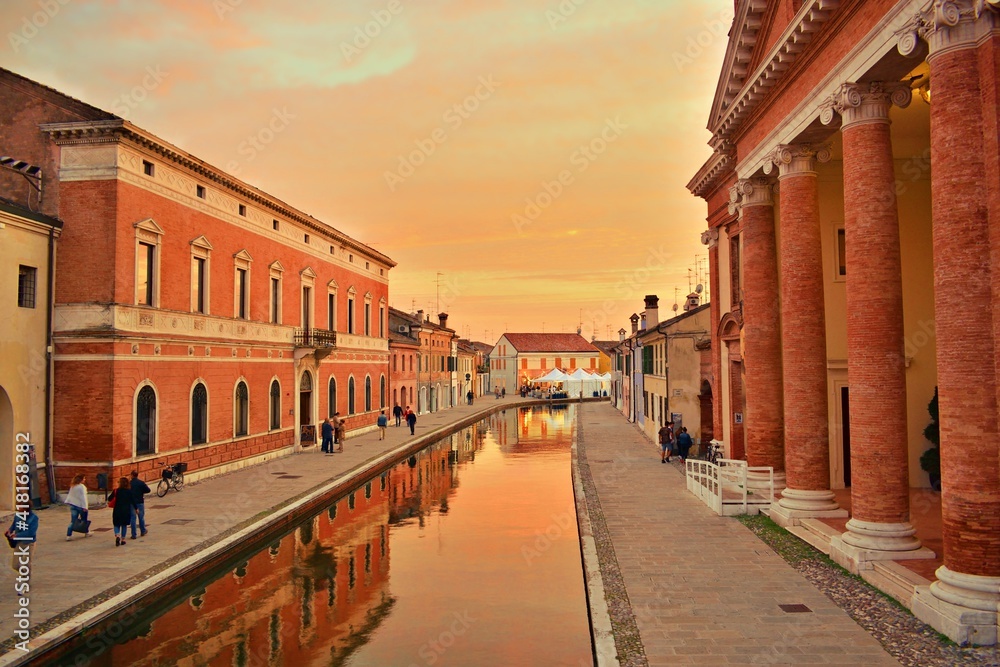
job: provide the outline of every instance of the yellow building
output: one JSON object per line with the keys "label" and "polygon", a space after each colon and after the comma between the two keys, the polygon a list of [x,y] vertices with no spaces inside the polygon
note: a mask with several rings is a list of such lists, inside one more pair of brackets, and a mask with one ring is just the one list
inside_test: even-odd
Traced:
{"label": "yellow building", "polygon": [[15,509],[15,464],[24,460],[15,458],[24,444],[32,443],[38,482],[32,473],[31,497],[49,499],[46,464],[50,430],[48,418],[52,375],[50,341],[54,260],[57,240],[62,228],[62,222],[0,198],[0,292],[0,311],[3,315],[0,325],[0,512]]}

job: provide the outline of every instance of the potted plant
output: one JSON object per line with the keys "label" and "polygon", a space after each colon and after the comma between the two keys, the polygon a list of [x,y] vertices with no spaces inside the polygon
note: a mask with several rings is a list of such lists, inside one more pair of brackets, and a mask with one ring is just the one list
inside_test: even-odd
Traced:
{"label": "potted plant", "polygon": [[941,491],[940,442],[938,415],[938,391],[936,386],[934,396],[928,405],[928,410],[931,420],[924,430],[924,436],[933,445],[920,456],[920,467],[928,473],[930,484],[933,490]]}

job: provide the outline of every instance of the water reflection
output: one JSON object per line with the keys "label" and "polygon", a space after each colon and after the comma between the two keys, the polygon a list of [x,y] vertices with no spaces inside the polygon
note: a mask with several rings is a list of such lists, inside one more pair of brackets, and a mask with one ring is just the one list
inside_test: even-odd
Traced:
{"label": "water reflection", "polygon": [[445,439],[369,481],[226,574],[195,587],[185,600],[149,622],[144,620],[137,635],[99,655],[89,664],[140,665],[272,665],[589,664],[590,646],[569,469],[574,410],[533,410],[503,412]]}

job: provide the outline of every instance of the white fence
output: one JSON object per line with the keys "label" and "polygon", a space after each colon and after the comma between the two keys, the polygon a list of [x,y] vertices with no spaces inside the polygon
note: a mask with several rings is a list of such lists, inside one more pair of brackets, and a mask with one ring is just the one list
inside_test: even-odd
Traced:
{"label": "white fence", "polygon": [[[731,516],[741,514],[758,514],[761,508],[769,507],[774,498],[774,476],[772,467],[749,467],[746,461],[727,459],[718,459],[718,464],[696,459],[686,459],[686,488],[720,516]],[[748,477],[753,482],[753,488],[748,487]]]}

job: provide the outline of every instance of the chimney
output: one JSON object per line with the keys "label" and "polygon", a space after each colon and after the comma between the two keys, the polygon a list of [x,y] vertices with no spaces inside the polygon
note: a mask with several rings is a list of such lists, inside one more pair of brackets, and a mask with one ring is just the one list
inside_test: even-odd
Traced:
{"label": "chimney", "polygon": [[447,328],[447,324],[448,314],[443,312],[438,314],[439,321],[441,328]]}
{"label": "chimney", "polygon": [[658,297],[655,295],[646,295],[644,298],[645,304],[646,324],[646,328],[652,328],[657,326],[659,322],[658,317]]}
{"label": "chimney", "polygon": [[639,316],[634,313],[629,318],[631,322],[632,326],[632,332],[633,334],[637,333],[638,329]]}
{"label": "chimney", "polygon": [[647,327],[646,324],[646,314],[644,310],[641,314],[640,319],[639,329],[643,331],[645,331]]}
{"label": "chimney", "polygon": [[619,337],[619,341],[622,342],[625,340],[626,330],[623,328],[618,331]]}
{"label": "chimney", "polygon": [[687,312],[698,307],[700,304],[700,295],[696,292],[692,292],[687,296],[683,310]]}
{"label": "chimney", "polygon": [[416,312],[416,316],[418,320],[418,321],[423,322],[424,320],[424,311],[421,309]]}

